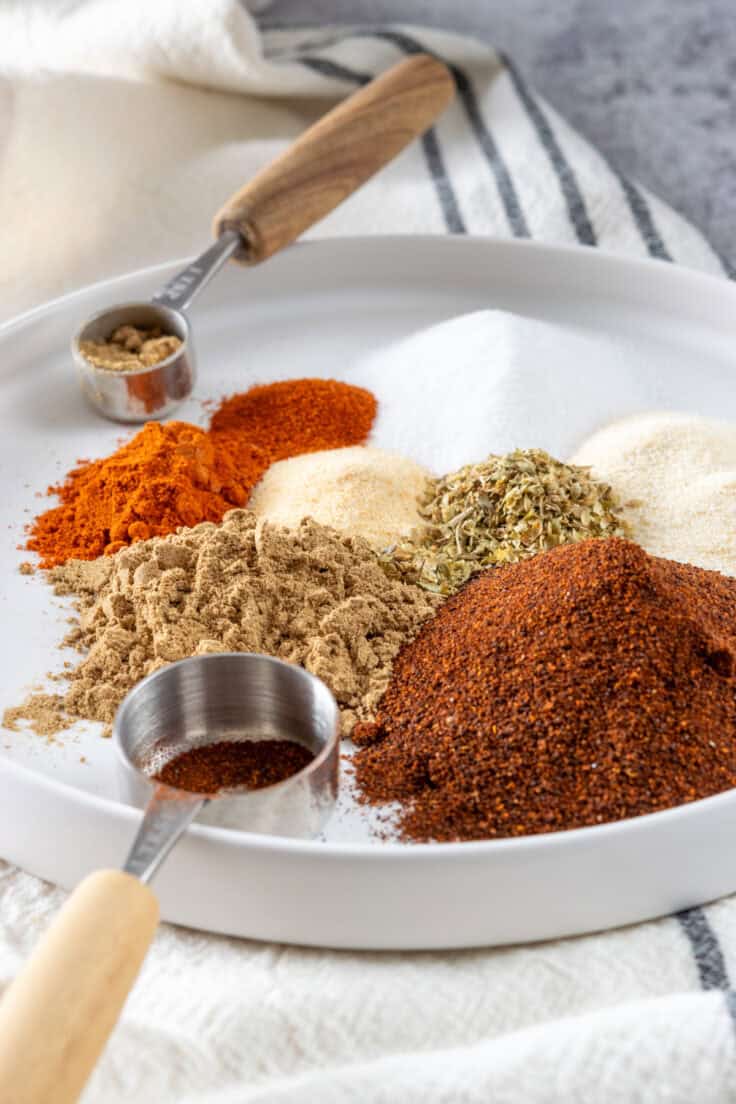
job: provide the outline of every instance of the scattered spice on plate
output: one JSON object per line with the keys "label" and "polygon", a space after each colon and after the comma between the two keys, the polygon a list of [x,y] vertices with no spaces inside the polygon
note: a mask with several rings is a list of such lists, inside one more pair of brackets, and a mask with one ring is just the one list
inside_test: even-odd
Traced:
{"label": "scattered spice on plate", "polygon": [[423,524],[418,512],[418,501],[424,494],[431,474],[407,457],[373,448],[357,446],[306,454],[278,462],[270,467],[253,492],[249,505],[256,515],[288,527],[295,527],[304,517],[311,517],[319,523],[365,539],[376,549],[384,549],[405,537]]}
{"label": "scattered spice on plate", "polygon": [[416,584],[442,594],[452,594],[471,576],[484,568],[517,562],[559,545],[594,537],[626,536],[626,531],[616,499],[608,485],[592,478],[587,468],[561,463],[540,449],[518,450],[504,456],[490,455],[485,461],[464,467],[432,482],[419,511],[426,524],[418,537],[400,543],[387,558],[387,566],[394,566]]}
{"label": "scattered spice on plate", "polygon": [[298,664],[324,680],[338,701],[346,734],[358,718],[369,718],[388,683],[392,661],[402,644],[436,608],[437,600],[421,589],[387,577],[369,544],[306,520],[293,532],[256,519],[249,511],[237,510],[228,513],[221,525],[203,524],[167,537],[138,542],[112,556],[89,561],[71,561],[49,572],[57,593],[77,596],[80,613],[79,625],[68,640],[86,654],[77,667],[64,673],[71,681],[63,703],[69,722],[83,718],[109,724],[125,694],[141,679],[167,663],[198,654],[233,651],[264,653]]}
{"label": "scattered spice on plate", "polygon": [[356,757],[357,779],[365,801],[402,803],[399,827],[405,837],[418,840],[463,840],[516,836],[593,825],[668,808],[736,787],[736,581],[714,572],[653,557],[631,542],[614,538],[566,545],[514,565],[479,574],[445,604],[395,660],[393,677],[374,724],[361,726],[353,736],[364,744]]}
{"label": "scattered spice on plate", "polygon": [[89,363],[98,368],[111,371],[129,372],[152,367],[164,361],[181,347],[181,339],[174,335],[163,333],[160,327],[146,329],[130,325],[125,325],[117,328],[107,340],[91,340],[79,342],[79,349],[82,355]]}
{"label": "scattered spice on plate", "polygon": [[313,753],[304,745],[289,739],[248,739],[222,741],[189,749],[170,760],[152,775],[153,779],[166,785],[190,792],[212,795],[220,792],[241,789],[253,790],[267,787],[283,781],[305,768],[314,758]]}
{"label": "scattered spice on plate", "polygon": [[36,692],[29,695],[24,702],[17,706],[7,708],[2,715],[2,725],[11,731],[20,731],[24,722],[28,725],[36,735],[52,738],[73,722],[65,713],[63,695],[44,692]]}
{"label": "scattered spice on plate", "polygon": [[271,462],[304,453],[363,444],[371,430],[377,411],[376,399],[370,391],[331,379],[306,378],[282,381],[255,387],[223,400],[213,413],[210,428],[213,435],[225,431],[235,431],[252,444],[266,451]]}

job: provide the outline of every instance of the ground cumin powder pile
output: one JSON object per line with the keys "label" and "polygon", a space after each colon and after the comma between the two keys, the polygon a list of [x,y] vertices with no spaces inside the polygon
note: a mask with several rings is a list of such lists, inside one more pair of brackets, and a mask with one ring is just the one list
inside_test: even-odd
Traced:
{"label": "ground cumin powder pile", "polygon": [[375,802],[398,800],[404,806],[399,827],[408,839],[463,840],[521,835],[592,825],[674,806],[736,787],[736,580],[714,572],[653,557],[631,542],[612,538],[563,546],[521,563],[482,572],[450,599],[400,654],[375,726],[360,726],[354,736],[368,745],[357,754],[357,779],[365,798]]}
{"label": "ground cumin powder pile", "polygon": [[[140,679],[171,661],[203,653],[245,651],[269,654],[299,664],[325,681],[341,707],[344,732],[349,732],[356,719],[370,717],[388,682],[392,661],[402,644],[434,610],[437,601],[418,588],[388,579],[368,544],[306,520],[293,532],[256,519],[250,511],[234,510],[218,525],[206,523],[167,537],[143,541],[96,561],[71,561],[49,572],[57,593],[77,596],[81,623],[70,639],[86,655],[71,673],[59,723],[67,726],[79,718],[111,723],[122,698]],[[33,697],[25,706],[25,717],[33,708]]]}
{"label": "ground cumin powder pile", "polygon": [[51,743],[56,735],[71,723],[65,719],[64,695],[45,692],[37,692],[30,695],[21,705],[7,708],[2,715],[2,726],[11,731],[19,731],[26,723],[36,735],[47,737]]}

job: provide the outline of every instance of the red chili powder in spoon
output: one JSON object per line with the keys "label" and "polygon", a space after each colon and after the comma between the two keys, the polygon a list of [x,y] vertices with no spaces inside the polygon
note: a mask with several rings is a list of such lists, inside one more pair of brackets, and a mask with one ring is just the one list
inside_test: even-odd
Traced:
{"label": "red chili powder in spoon", "polygon": [[314,757],[311,751],[303,745],[287,739],[222,741],[193,748],[182,753],[167,763],[153,776],[156,781],[186,791],[211,795],[222,791],[240,788],[253,790],[267,787],[282,781],[306,767]]}

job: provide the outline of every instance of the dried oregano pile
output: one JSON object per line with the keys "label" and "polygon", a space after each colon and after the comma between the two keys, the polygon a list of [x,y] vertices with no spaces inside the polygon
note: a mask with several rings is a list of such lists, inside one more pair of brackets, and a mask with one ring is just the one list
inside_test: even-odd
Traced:
{"label": "dried oregano pile", "polygon": [[385,565],[396,568],[408,580],[428,590],[444,595],[454,593],[470,576],[484,568],[518,562],[559,545],[597,537],[626,536],[626,528],[610,486],[592,478],[588,469],[559,462],[540,449],[517,450],[505,456],[490,455],[485,461],[470,465],[433,481],[418,511],[427,524],[384,556]]}
{"label": "dried oregano pile", "polygon": [[348,733],[357,719],[369,718],[388,684],[393,658],[435,609],[438,601],[416,587],[387,577],[371,547],[360,538],[342,535],[309,519],[291,531],[257,519],[249,510],[233,510],[221,524],[205,523],[170,536],[138,542],[113,555],[90,561],[71,560],[48,573],[57,593],[76,595],[80,624],[68,640],[85,654],[78,666],[68,672],[69,689],[57,697],[35,695],[5,719],[14,728],[23,717],[53,733],[82,718],[110,724],[123,697],[139,680],[169,662],[204,653],[242,651],[270,654],[302,666],[325,681],[340,706],[344,731]]}

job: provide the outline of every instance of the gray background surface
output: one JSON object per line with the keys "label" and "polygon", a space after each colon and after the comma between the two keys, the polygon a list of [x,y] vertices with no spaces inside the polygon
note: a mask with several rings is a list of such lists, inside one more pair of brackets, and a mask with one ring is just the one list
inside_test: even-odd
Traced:
{"label": "gray background surface", "polygon": [[274,0],[261,15],[262,21],[295,24],[405,21],[469,32],[509,52],[539,91],[620,170],[638,180],[696,223],[720,251],[736,262],[736,0]]}

